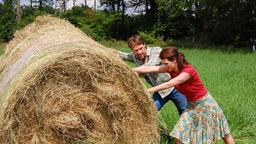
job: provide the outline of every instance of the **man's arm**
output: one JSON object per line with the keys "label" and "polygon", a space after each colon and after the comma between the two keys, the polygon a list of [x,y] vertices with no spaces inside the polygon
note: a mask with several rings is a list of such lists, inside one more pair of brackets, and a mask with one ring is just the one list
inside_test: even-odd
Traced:
{"label": "man's arm", "polygon": [[129,61],[134,62],[134,57],[132,53],[129,53],[118,51],[117,52],[118,55],[121,59]]}
{"label": "man's arm", "polygon": [[119,51],[113,48],[110,48],[111,52],[115,55],[121,58],[121,59],[129,61],[134,62],[134,57],[132,53],[130,53]]}

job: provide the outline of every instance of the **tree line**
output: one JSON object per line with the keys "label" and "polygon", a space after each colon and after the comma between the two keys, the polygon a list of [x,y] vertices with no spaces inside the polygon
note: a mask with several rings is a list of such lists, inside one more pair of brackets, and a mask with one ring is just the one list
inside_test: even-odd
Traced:
{"label": "tree line", "polygon": [[77,5],[77,0],[72,0],[72,8],[67,10],[67,3],[70,0],[31,0],[27,1],[28,5],[21,6],[20,0],[4,0],[0,5],[0,40],[7,42],[12,38],[15,31],[25,26],[34,20],[37,15],[50,14],[67,19],[76,26],[89,35],[97,40],[108,39],[126,40],[131,34],[142,33],[147,37],[154,38],[160,38],[164,40],[175,39],[190,41],[196,43],[200,43],[220,45],[246,46],[250,45],[249,38],[256,38],[256,0],[167,0],[101,0],[97,1],[99,9],[96,9],[96,0],[94,0],[94,5],[91,9],[87,5],[87,0],[81,5]]}

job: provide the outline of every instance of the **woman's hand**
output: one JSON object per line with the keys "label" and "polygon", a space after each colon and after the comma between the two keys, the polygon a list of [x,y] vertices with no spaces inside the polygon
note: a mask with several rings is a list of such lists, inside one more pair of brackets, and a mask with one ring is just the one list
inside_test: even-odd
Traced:
{"label": "woman's hand", "polygon": [[149,93],[153,93],[154,92],[152,88],[148,88],[147,90]]}

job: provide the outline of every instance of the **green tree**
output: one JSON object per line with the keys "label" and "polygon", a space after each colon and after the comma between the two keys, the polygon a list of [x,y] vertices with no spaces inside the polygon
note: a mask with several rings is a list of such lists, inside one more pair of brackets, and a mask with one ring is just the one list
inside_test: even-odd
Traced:
{"label": "green tree", "polygon": [[256,24],[255,17],[256,2],[252,0],[246,0],[242,1],[238,0],[224,0],[226,1],[220,0],[215,1],[207,0],[201,0],[196,3],[195,16],[194,26],[196,27],[196,32],[200,40],[203,38],[212,43],[217,44],[231,44],[239,46],[247,44],[250,36],[251,38],[254,32],[255,33],[256,28],[255,27]]}
{"label": "green tree", "polygon": [[0,3],[0,35],[0,40],[6,42],[12,38],[12,36],[16,29],[16,19],[14,11],[15,2],[12,0],[6,0],[2,2],[4,3]]}
{"label": "green tree", "polygon": [[164,37],[164,39],[173,38],[178,38],[185,37],[190,31],[192,25],[190,24],[188,12],[190,5],[187,5],[187,3],[183,1],[177,0],[171,0],[173,1],[167,0],[160,0],[162,1],[158,1],[158,10],[159,14],[158,15],[158,20],[156,24],[155,22],[155,30],[157,34]]}
{"label": "green tree", "polygon": [[106,39],[110,37],[111,33],[110,29],[114,20],[114,15],[110,13],[106,13],[102,11],[96,11],[91,9],[87,7],[74,7],[70,10],[68,10],[61,16],[68,20],[77,27],[90,36],[95,39],[98,40]]}
{"label": "green tree", "polygon": [[101,0],[101,5],[104,6],[106,11],[108,11],[114,15],[114,19],[116,20],[113,24],[115,28],[114,29],[112,28],[114,31],[112,35],[116,38],[122,37],[122,31],[125,26],[126,11],[128,4],[128,3],[123,0]]}

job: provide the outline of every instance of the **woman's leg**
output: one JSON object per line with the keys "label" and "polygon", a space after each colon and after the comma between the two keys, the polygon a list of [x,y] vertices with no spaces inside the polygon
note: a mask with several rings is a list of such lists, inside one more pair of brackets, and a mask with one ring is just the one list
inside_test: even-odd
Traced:
{"label": "woman's leg", "polygon": [[235,144],[233,137],[229,134],[227,134],[222,138],[225,143],[226,144]]}

